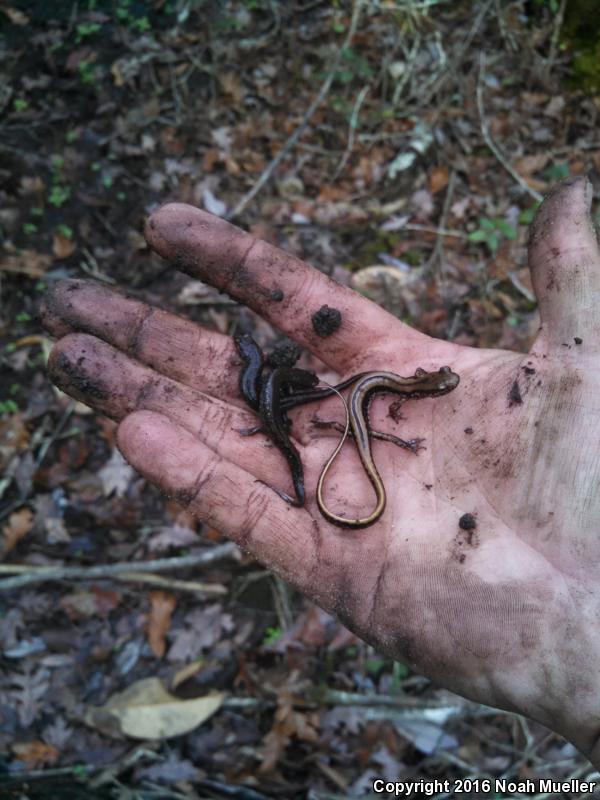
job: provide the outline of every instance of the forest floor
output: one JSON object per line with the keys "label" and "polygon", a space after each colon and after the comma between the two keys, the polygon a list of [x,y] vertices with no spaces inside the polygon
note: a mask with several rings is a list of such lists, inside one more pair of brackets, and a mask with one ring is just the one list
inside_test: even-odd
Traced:
{"label": "forest floor", "polygon": [[[387,2],[127,0],[38,3],[0,2],[0,291],[0,572],[0,797],[325,799],[371,797],[373,777],[395,780],[580,779],[594,774],[588,762],[560,737],[524,719],[464,701],[375,651],[200,521],[169,501],[126,465],[115,446],[115,424],[55,390],[44,366],[52,343],[36,317],[45,288],[66,276],[96,280],[226,334],[248,329],[268,349],[282,337],[264,321],[207,285],[183,275],[148,249],[141,231],[151,210],[170,199],[193,204],[230,220],[351,286],[427,334],[474,346],[527,350],[540,323],[527,264],[527,229],[541,197],[562,177],[585,174],[600,189],[599,98],[574,81],[574,24],[563,1]],[[147,728],[125,735],[101,708],[110,701],[123,712],[143,706]],[[481,784],[469,784],[471,797],[501,797]]]}

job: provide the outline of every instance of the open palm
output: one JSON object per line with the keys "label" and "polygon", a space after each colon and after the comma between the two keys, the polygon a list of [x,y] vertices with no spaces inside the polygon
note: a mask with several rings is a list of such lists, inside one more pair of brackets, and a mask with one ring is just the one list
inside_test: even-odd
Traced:
{"label": "open palm", "polygon": [[[582,178],[563,183],[543,204],[531,229],[530,264],[543,324],[530,354],[467,348],[436,340],[410,329],[378,307],[287,254],[202,211],[180,204],[165,205],[150,217],[146,234],[151,246],[183,270],[229,293],[293,337],[342,377],[377,368],[405,376],[447,365],[462,378],[458,388],[444,397],[406,402],[398,425],[389,420],[390,397],[377,397],[371,408],[372,426],[406,438],[423,437],[425,448],[416,455],[386,442],[374,442],[373,453],[387,491],[387,508],[378,522],[362,530],[345,530],[325,522],[314,500],[318,475],[337,440],[314,424],[314,419],[343,419],[336,397],[292,411],[293,432],[305,469],[307,500],[305,508],[290,508],[266,484],[292,491],[283,456],[260,435],[243,439],[238,432],[256,421],[241,401],[238,385],[240,362],[231,339],[91,283],[62,281],[47,296],[43,314],[46,327],[60,338],[49,361],[52,379],[67,392],[121,422],[117,438],[123,454],[142,474],[243,546],[382,651],[411,664],[441,684],[476,700],[527,714],[566,736],[593,759],[600,712],[597,670],[600,654],[600,536],[600,446],[597,419],[600,402],[599,327],[600,256],[589,216],[590,187]],[[325,485],[329,508],[346,516],[362,516],[373,504],[373,493],[352,447],[347,443]],[[314,331],[313,316],[324,304],[339,311],[342,324],[324,339]]]}

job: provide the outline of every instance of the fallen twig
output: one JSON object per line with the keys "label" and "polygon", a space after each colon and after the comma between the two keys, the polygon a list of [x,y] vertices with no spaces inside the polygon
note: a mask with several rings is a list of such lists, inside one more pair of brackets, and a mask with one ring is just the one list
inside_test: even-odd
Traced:
{"label": "fallen twig", "polygon": [[560,5],[555,17],[552,35],[551,39],[549,55],[544,67],[547,78],[548,77],[554,64],[559,43],[560,33],[562,26],[566,5],[566,0],[561,0]]}
{"label": "fallen twig", "polygon": [[228,593],[228,588],[221,584],[212,584],[199,582],[165,578],[160,576],[142,572],[130,572],[114,576],[116,580],[127,582],[137,582],[172,590],[177,591],[200,592],[207,594],[218,595],[224,595]]}
{"label": "fallen twig", "polygon": [[485,56],[483,50],[480,53],[480,67],[479,76],[476,93],[478,112],[479,113],[481,130],[484,140],[498,161],[517,183],[526,192],[537,201],[541,202],[543,197],[540,193],[530,187],[509,163],[491,137],[485,114],[483,102],[483,78],[485,66]]}
{"label": "fallen twig", "polygon": [[25,565],[9,564],[0,565],[0,574],[21,573],[14,577],[0,580],[0,591],[5,591],[36,583],[60,580],[65,581],[99,579],[128,574],[131,581],[134,574],[155,573],[174,569],[178,570],[191,567],[210,564],[220,560],[234,556],[237,552],[237,546],[233,543],[229,542],[215,547],[208,550],[186,556],[160,559],[135,563],[123,562],[86,567],[70,567],[66,566],[38,567]]}
{"label": "fallen twig", "polygon": [[355,102],[351,116],[349,127],[348,139],[346,148],[332,177],[332,181],[336,180],[344,169],[353,149],[360,109],[365,99],[370,87],[366,85],[360,91]]}
{"label": "fallen twig", "polygon": [[445,227],[446,222],[455,187],[456,179],[456,172],[452,171],[449,178],[446,194],[440,219],[439,226],[436,236],[436,243],[425,266],[427,270],[432,270],[435,266],[436,262],[442,267],[443,241],[443,235],[441,232]]}

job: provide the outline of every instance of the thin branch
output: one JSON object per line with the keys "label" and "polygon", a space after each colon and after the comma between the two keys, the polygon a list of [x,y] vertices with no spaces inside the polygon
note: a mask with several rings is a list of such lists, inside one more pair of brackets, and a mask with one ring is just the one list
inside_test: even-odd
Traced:
{"label": "thin branch", "polygon": [[555,18],[551,40],[549,55],[544,68],[547,77],[549,76],[554,64],[559,43],[560,34],[565,12],[567,0],[562,0]]}
{"label": "thin branch", "polygon": [[357,125],[358,127],[358,116],[362,105],[370,88],[367,84],[360,91],[355,102],[351,116],[349,127],[348,139],[346,148],[332,177],[332,182],[336,180],[344,169],[353,149]]}
{"label": "thin branch", "polygon": [[175,591],[182,591],[195,593],[200,592],[212,595],[224,595],[228,593],[228,589],[223,584],[214,584],[166,578],[148,573],[142,572],[129,572],[114,576],[114,579],[125,582],[135,582],[163,588]]}
{"label": "thin branch", "polygon": [[349,48],[357,28],[361,10],[365,0],[355,0],[352,19],[348,32],[342,47],[338,49],[337,55],[329,72],[318,94],[306,112],[301,122],[288,139],[283,147],[266,168],[252,188],[238,203],[226,219],[232,220],[239,216],[269,180],[279,165],[292,149],[307,127],[314,114],[328,93],[345,50]]}
{"label": "thin branch", "polygon": [[468,234],[462,231],[451,229],[446,229],[442,227],[434,228],[434,227],[417,224],[406,224],[397,229],[401,231],[408,231],[428,233],[432,234],[438,237],[445,237],[456,238],[465,240],[468,239]]}
{"label": "thin branch", "polygon": [[124,562],[86,567],[33,567],[25,565],[0,564],[0,574],[21,573],[15,577],[0,580],[0,591],[5,591],[36,583],[51,581],[59,581],[86,580],[111,577],[126,574],[131,575],[136,572],[155,573],[173,569],[180,570],[186,568],[210,564],[223,559],[236,556],[237,547],[234,543],[228,542],[205,551],[181,557],[158,559],[154,561],[134,562]]}
{"label": "thin branch", "polygon": [[440,223],[436,237],[436,242],[431,254],[426,264],[426,270],[432,270],[437,262],[441,266],[442,262],[443,246],[443,236],[441,232],[445,227],[446,222],[455,187],[456,179],[456,174],[453,170],[450,175],[441,215],[440,219]]}
{"label": "thin branch", "polygon": [[490,134],[483,103],[483,80],[485,65],[485,56],[483,51],[480,51],[480,68],[476,94],[478,111],[480,119],[480,125],[483,138],[491,151],[499,162],[521,188],[538,202],[542,201],[543,197],[540,193],[530,187],[514,169],[507,160],[493,140]]}

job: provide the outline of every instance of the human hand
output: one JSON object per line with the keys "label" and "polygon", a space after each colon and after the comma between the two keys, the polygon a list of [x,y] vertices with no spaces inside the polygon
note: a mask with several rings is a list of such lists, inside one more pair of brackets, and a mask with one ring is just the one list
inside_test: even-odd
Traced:
{"label": "human hand", "polygon": [[[292,508],[260,481],[290,490],[282,455],[260,436],[241,439],[238,431],[256,421],[241,403],[238,386],[239,362],[231,339],[96,285],[77,281],[60,282],[48,293],[43,316],[47,328],[61,338],[52,352],[48,371],[63,390],[119,421],[118,447],[136,469],[315,600],[379,650],[412,665],[438,683],[475,700],[528,715],[566,736],[599,766],[600,696],[596,667],[600,653],[599,619],[600,507],[597,408],[600,384],[598,305],[600,254],[589,216],[591,189],[585,180],[566,180],[545,200],[530,230],[530,266],[543,324],[529,354],[475,349],[435,340],[407,327],[378,307],[287,254],[202,211],[180,204],[165,205],[150,217],[146,233],[150,246],[189,274],[210,283],[261,314],[343,376],[378,368],[404,375],[448,365],[461,376],[460,387],[446,396],[406,403],[400,434],[404,438],[423,437],[426,448],[416,455],[383,442],[374,444],[375,459],[387,490],[387,509],[377,523],[363,530],[346,530],[328,524],[320,515],[313,497],[318,475],[335,442],[313,427],[314,405],[290,413],[305,470],[307,502],[304,508]],[[373,504],[372,490],[349,446],[345,448],[328,480],[328,505],[346,516],[358,516]],[[324,339],[315,334],[311,317],[325,304],[341,313],[340,329]],[[385,420],[389,399],[377,398],[369,414],[374,428],[390,430]],[[317,407],[319,417],[330,418],[340,410],[334,397]]]}

